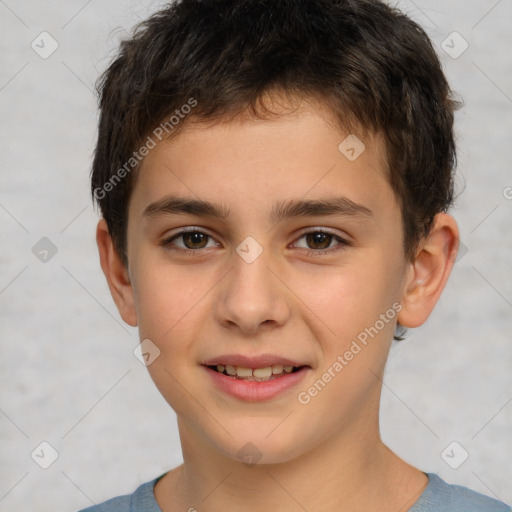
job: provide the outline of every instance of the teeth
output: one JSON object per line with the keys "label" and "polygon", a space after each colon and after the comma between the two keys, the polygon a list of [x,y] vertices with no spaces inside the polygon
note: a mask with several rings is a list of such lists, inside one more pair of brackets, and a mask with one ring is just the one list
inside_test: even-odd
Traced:
{"label": "teeth", "polygon": [[288,374],[292,372],[294,367],[291,365],[280,365],[278,364],[261,368],[252,369],[252,368],[218,364],[216,368],[219,373],[224,373],[235,378],[254,381],[262,381],[271,380],[285,373]]}
{"label": "teeth", "polygon": [[236,367],[236,375],[240,377],[249,377],[253,375],[253,370],[250,368],[240,367]]}
{"label": "teeth", "polygon": [[272,367],[267,367],[263,368],[258,368],[253,370],[252,373],[254,377],[265,378],[267,378],[273,375],[273,371]]}

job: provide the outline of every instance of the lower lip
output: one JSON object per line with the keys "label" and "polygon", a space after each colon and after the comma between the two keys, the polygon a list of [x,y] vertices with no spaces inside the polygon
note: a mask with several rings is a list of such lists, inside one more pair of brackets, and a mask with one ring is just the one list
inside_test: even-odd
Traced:
{"label": "lower lip", "polygon": [[214,385],[222,391],[230,395],[243,400],[255,402],[269,400],[290,389],[295,386],[302,380],[310,368],[304,367],[293,373],[286,374],[274,379],[260,382],[237,379],[222,374],[206,366],[203,366],[208,373]]}

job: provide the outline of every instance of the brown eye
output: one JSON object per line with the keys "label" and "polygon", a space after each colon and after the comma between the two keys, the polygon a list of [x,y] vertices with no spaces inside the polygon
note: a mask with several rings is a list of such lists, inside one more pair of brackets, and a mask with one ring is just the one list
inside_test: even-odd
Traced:
{"label": "brown eye", "polygon": [[[339,236],[326,231],[317,229],[317,230],[307,232],[302,234],[294,245],[295,247],[306,250],[309,255],[316,256],[335,252],[335,251],[340,250],[351,244]],[[301,239],[305,241],[305,246],[298,243]],[[333,241],[338,242],[333,246],[331,245]]]}
{"label": "brown eye", "polygon": [[213,247],[211,244],[208,248],[208,242],[213,239],[210,235],[196,229],[197,230],[182,231],[168,238],[161,242],[161,246],[178,253],[191,253],[195,252],[199,253],[201,249],[205,249]]}
{"label": "brown eye", "polygon": [[334,235],[328,233],[322,232],[310,232],[305,235],[309,248],[314,249],[327,249],[331,242],[334,237]]}
{"label": "brown eye", "polygon": [[200,249],[205,247],[209,236],[203,233],[199,232],[186,232],[181,235],[185,244],[186,248],[191,249]]}

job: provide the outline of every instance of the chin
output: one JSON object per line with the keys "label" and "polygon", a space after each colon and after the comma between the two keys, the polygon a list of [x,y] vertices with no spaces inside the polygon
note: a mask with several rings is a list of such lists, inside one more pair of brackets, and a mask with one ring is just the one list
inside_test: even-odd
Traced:
{"label": "chin", "polygon": [[280,432],[276,431],[267,436],[275,427],[275,423],[271,428],[255,430],[248,428],[243,435],[236,435],[232,438],[224,438],[223,442],[218,444],[213,440],[211,440],[220,452],[232,459],[243,463],[249,467],[256,465],[275,464],[287,463],[303,454],[306,447],[305,439],[298,439],[291,435],[284,429]]}

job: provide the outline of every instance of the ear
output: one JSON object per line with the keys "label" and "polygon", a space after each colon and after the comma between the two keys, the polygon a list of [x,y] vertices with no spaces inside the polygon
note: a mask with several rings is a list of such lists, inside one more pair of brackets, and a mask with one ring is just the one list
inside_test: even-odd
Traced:
{"label": "ear", "polygon": [[105,276],[112,296],[122,318],[126,323],[134,327],[137,325],[137,321],[136,314],[133,290],[127,269],[116,251],[105,220],[101,219],[97,224],[96,239],[98,247],[101,267]]}
{"label": "ear", "polygon": [[455,262],[459,246],[459,234],[457,225],[453,217],[444,213],[440,213],[435,216],[432,229],[429,235],[421,240],[414,260],[410,263],[406,279],[401,303],[403,307],[396,320],[405,328],[414,328],[423,324],[428,318],[439,298],[444,288]]}

